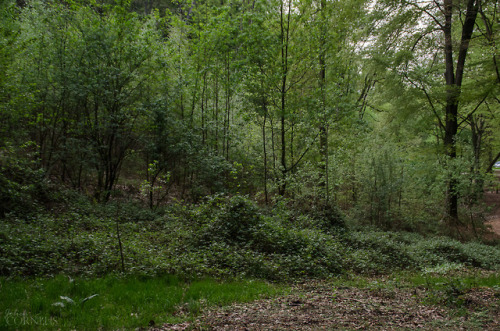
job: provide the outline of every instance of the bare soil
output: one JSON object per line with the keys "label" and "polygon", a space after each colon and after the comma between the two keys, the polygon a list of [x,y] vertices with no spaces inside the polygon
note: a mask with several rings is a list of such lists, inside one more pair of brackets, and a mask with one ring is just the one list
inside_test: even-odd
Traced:
{"label": "bare soil", "polygon": [[486,239],[499,240],[500,238],[500,170],[495,170],[494,175],[498,179],[497,184],[489,190],[484,193],[484,201],[487,206],[492,209],[490,213],[486,220],[486,226],[490,229],[491,233],[486,235]]}
{"label": "bare soil", "polygon": [[[500,239],[500,190],[496,187],[484,193],[484,200],[487,206],[491,208],[491,212],[487,219],[486,225],[490,228],[492,233],[488,236],[488,239]],[[495,170],[495,175],[498,180],[498,185],[500,185],[500,170]]]}
{"label": "bare soil", "polygon": [[485,224],[491,230],[492,234],[488,237],[491,239],[500,239],[500,193],[490,192],[486,192],[484,195],[484,200],[487,205],[492,209],[490,215],[489,215]]}

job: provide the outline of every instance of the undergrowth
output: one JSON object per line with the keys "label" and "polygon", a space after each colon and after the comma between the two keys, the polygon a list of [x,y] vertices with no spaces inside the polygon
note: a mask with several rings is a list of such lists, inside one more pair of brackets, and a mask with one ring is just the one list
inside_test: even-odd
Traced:
{"label": "undergrowth", "polygon": [[247,277],[274,280],[309,278],[326,278],[349,272],[368,274],[385,274],[400,270],[426,271],[430,269],[472,267],[497,271],[500,266],[500,250],[498,246],[490,246],[475,242],[464,243],[445,237],[424,237],[418,234],[400,232],[364,231],[350,231],[338,222],[328,226],[321,213],[293,213],[281,204],[273,209],[262,209],[244,197],[236,196],[231,198],[214,196],[197,205],[174,204],[155,213],[133,205],[112,204],[99,206],[83,202],[61,214],[22,218],[8,217],[0,223],[0,276],[42,276],[64,274],[75,276],[101,276],[117,270],[131,274],[174,274],[186,279],[213,276],[220,278]]}

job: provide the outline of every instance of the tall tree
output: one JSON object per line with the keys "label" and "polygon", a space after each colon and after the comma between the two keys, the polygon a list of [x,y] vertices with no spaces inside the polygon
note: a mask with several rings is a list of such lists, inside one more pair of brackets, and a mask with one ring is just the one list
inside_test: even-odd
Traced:
{"label": "tall tree", "polygon": [[[456,64],[454,58],[452,26],[454,10],[462,9],[454,4],[452,0],[444,0],[442,11],[444,16],[444,24],[440,25],[444,39],[445,65],[446,95],[445,124],[444,146],[446,154],[452,159],[456,158],[456,143],[459,119],[458,114],[459,101],[463,79],[466,59],[477,16],[479,4],[480,0],[469,0],[466,2],[465,15],[461,28],[462,33],[459,42],[458,54]],[[458,222],[458,192],[457,183],[454,178],[450,178],[448,184],[448,215],[454,222]]]}
{"label": "tall tree", "polygon": [[[453,165],[457,156],[457,150],[459,127],[463,123],[462,118],[467,118],[469,111],[463,98],[464,84],[467,73],[468,54],[470,50],[480,6],[484,1],[477,0],[457,1],[450,0],[436,1],[420,1],[406,0],[399,3],[388,1],[378,2],[374,13],[381,14],[380,8],[390,15],[380,20],[383,42],[378,50],[384,49],[386,54],[390,54],[396,70],[405,82],[406,86],[418,90],[428,102],[428,106],[435,116],[442,134],[443,149],[449,174],[447,181],[447,214],[450,224],[457,224],[458,218],[459,191],[457,178],[459,174],[453,172]],[[443,76],[438,76],[440,70]],[[437,107],[442,104],[442,110]]]}

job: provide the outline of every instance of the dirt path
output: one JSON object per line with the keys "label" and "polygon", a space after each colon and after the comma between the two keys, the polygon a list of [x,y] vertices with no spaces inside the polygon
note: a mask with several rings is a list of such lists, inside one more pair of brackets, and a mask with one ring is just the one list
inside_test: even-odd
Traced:
{"label": "dirt path", "polygon": [[153,330],[322,330],[354,330],[358,329],[381,330],[419,329],[432,330],[500,330],[500,304],[498,300],[500,290],[484,289],[474,289],[460,295],[460,308],[451,309],[441,302],[444,298],[441,292],[434,292],[420,288],[397,288],[377,287],[371,288],[333,287],[326,284],[308,283],[296,287],[291,295],[273,299],[261,300],[248,304],[236,304],[232,306],[206,311],[197,321],[178,324],[167,324]]}
{"label": "dirt path", "polygon": [[[490,214],[487,219],[486,225],[491,226],[491,230],[494,234],[494,239],[500,239],[500,192],[495,190],[485,192],[484,197],[485,203],[492,209]],[[500,170],[495,170],[495,174],[500,184]]]}
{"label": "dirt path", "polygon": [[484,198],[486,204],[492,208],[491,214],[488,216],[486,224],[491,227],[491,231],[496,234],[497,237],[500,238],[500,193],[490,192],[486,192]]}

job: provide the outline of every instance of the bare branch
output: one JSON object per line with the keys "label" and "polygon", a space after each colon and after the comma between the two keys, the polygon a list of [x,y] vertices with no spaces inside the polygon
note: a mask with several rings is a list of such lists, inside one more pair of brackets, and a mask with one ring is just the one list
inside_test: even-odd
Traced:
{"label": "bare branch", "polygon": [[[432,14],[429,10],[421,7],[417,4],[410,1],[405,1],[405,3],[428,15],[442,30],[444,27],[440,21],[438,20],[436,16]],[[440,7],[438,6],[441,12],[442,11]]]}
{"label": "bare branch", "polygon": [[458,125],[458,127],[459,127],[471,117],[478,109],[486,99],[488,95],[487,93],[483,98],[470,113],[466,116],[465,117]]}
{"label": "bare branch", "polygon": [[427,99],[429,104],[431,107],[431,109],[438,121],[439,126],[444,129],[445,127],[434,105],[430,96],[427,91],[423,85],[420,86],[411,79],[410,79],[406,73],[404,75],[407,80],[415,87],[420,90],[424,93]]}

